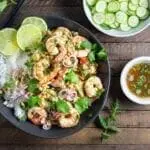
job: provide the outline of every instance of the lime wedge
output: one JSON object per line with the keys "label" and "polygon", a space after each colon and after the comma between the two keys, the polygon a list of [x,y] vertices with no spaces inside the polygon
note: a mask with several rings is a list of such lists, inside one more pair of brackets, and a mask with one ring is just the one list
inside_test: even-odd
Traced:
{"label": "lime wedge", "polygon": [[37,28],[38,26],[41,31],[43,35],[45,35],[48,28],[47,25],[47,23],[45,22],[46,21],[41,18],[37,17],[28,17],[24,19],[22,23],[22,25],[31,24],[35,25]]}
{"label": "lime wedge", "polygon": [[16,36],[17,32],[15,29],[11,28],[6,28],[0,31],[0,52],[4,54],[5,55],[13,55],[13,54],[18,52],[20,49],[18,45],[17,44]]}
{"label": "lime wedge", "polygon": [[31,49],[35,47],[35,46],[41,42],[42,38],[42,33],[39,28],[32,24],[25,24],[27,25],[22,25],[19,29],[17,33],[17,41],[19,46],[22,50],[29,49],[27,48]]}

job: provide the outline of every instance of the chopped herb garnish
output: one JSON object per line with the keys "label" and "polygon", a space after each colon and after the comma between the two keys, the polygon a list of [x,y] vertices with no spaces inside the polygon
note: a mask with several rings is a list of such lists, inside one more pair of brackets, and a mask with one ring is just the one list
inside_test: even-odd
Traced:
{"label": "chopped herb garnish", "polygon": [[64,80],[66,81],[64,82],[77,83],[79,79],[77,74],[71,69],[70,71],[69,69],[69,71],[65,76]]}
{"label": "chopped herb garnish", "polygon": [[90,104],[90,102],[89,98],[85,97],[81,97],[83,98],[80,98],[76,101],[74,105],[75,105],[76,110],[81,114],[88,109],[88,108]]}
{"label": "chopped herb garnish", "polygon": [[81,42],[80,47],[82,49],[91,49],[92,47],[91,41],[90,43],[88,40],[84,40],[86,41]]}
{"label": "chopped herb garnish", "polygon": [[37,96],[30,96],[27,101],[26,103],[28,108],[33,108],[31,107],[39,106],[41,99]]}
{"label": "chopped herb garnish", "polygon": [[58,112],[67,113],[68,113],[70,109],[69,106],[66,101],[63,100],[60,100],[56,101],[56,102],[55,106],[56,104],[56,109]]}
{"label": "chopped herb garnish", "polygon": [[12,78],[11,78],[5,83],[3,88],[8,89],[13,89],[14,88],[16,84],[16,80]]}

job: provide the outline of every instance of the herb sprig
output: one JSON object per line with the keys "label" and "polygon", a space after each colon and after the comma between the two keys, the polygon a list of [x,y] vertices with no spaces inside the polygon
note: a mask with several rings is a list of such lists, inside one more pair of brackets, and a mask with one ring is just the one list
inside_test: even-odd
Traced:
{"label": "herb sprig", "polygon": [[116,125],[116,122],[117,116],[120,112],[120,108],[118,100],[117,100],[111,104],[110,114],[106,117],[100,116],[99,117],[97,121],[99,122],[96,122],[99,128],[100,127],[102,130],[101,137],[101,141],[105,140],[111,137],[113,134],[118,132],[119,130]]}

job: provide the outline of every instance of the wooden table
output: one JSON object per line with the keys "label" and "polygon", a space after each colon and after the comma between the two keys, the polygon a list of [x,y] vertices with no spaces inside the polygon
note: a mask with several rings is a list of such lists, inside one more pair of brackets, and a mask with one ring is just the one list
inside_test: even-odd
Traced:
{"label": "wooden table", "polygon": [[82,7],[82,0],[26,0],[23,5],[18,12],[15,21],[22,20],[24,17],[32,15],[54,15],[63,16],[69,18],[78,22],[83,25],[94,33],[97,37],[104,45],[107,49],[109,54],[111,66],[112,74],[112,80],[111,85],[110,96],[109,100],[111,101],[112,99],[119,98],[121,105],[121,114],[119,115],[117,123],[119,128],[121,129],[121,132],[109,139],[107,142],[101,143],[99,136],[100,136],[100,130],[98,129],[92,124],[72,136],[65,138],[56,140],[42,139],[29,135],[17,129],[8,122],[2,117],[0,117],[0,150],[4,149],[21,150],[29,150],[33,149],[44,150],[74,150],[78,149],[83,150],[115,150],[142,150],[140,149],[149,150],[150,148],[150,106],[142,106],[134,104],[127,99],[123,94],[121,90],[119,81],[120,77],[120,73],[124,65],[131,59],[135,57],[145,55],[150,57],[150,28],[144,31],[140,34],[136,36],[128,38],[115,38],[107,36],[99,32],[95,29],[91,25],[85,16]]}

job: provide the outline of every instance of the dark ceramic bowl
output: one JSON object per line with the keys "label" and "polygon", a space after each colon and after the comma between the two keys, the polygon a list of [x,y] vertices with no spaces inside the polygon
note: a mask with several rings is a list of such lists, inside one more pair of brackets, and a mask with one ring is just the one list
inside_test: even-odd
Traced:
{"label": "dark ceramic bowl", "polygon": [[11,4],[10,6],[6,7],[4,11],[1,13],[0,14],[0,29],[4,27],[14,15],[15,15],[17,11],[24,1],[25,0],[16,0],[16,4]]}
{"label": "dark ceramic bowl", "polygon": [[[44,130],[39,127],[34,125],[28,121],[23,123],[24,122],[19,122],[14,116],[12,110],[8,108],[3,105],[2,100],[0,103],[0,113],[9,121],[18,128],[28,133],[39,137],[48,138],[60,138],[71,135],[76,132],[80,130],[90,123],[93,122],[103,108],[105,103],[107,100],[109,90],[110,82],[110,75],[111,77],[109,62],[108,60],[105,62],[100,63],[100,67],[98,75],[102,80],[103,84],[105,88],[105,93],[102,95],[100,99],[96,100],[88,110],[81,115],[80,121],[78,125],[76,127],[64,129],[59,127],[52,127],[52,129],[47,131]],[[66,19],[58,17],[54,17],[50,16],[52,17],[46,17],[44,18],[46,21],[49,27],[49,28],[53,28],[57,27],[62,26],[69,28],[71,30],[79,32],[79,34],[84,36],[92,42],[98,43],[102,46],[100,42],[96,39],[93,34],[84,27],[77,23],[73,21]]]}

